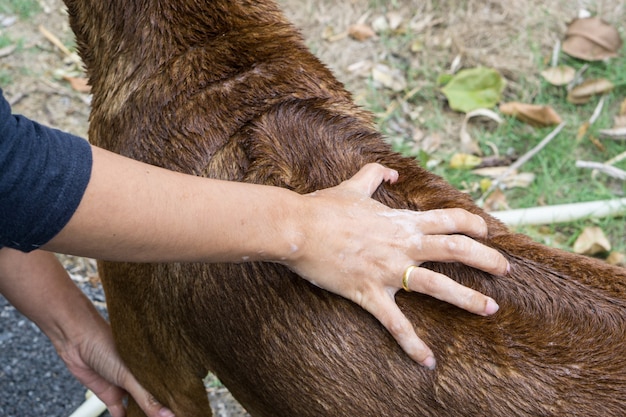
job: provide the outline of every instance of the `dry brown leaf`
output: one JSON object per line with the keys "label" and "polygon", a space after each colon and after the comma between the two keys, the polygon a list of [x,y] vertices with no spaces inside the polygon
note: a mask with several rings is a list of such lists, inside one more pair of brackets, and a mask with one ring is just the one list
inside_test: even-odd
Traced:
{"label": "dry brown leaf", "polygon": [[614,117],[614,121],[613,128],[614,129],[626,128],[626,99],[624,99],[621,103],[619,113]]}
{"label": "dry brown leaf", "polygon": [[573,81],[576,75],[576,71],[573,67],[567,66],[557,66],[555,67],[551,67],[541,72],[541,74],[544,78],[548,82],[553,85],[557,86],[561,86],[566,85]]}
{"label": "dry brown leaf", "polygon": [[536,175],[532,173],[527,172],[523,172],[516,175],[509,177],[505,178],[502,182],[507,188],[527,188],[535,181]]}
{"label": "dry brown leaf", "polygon": [[606,259],[606,262],[612,265],[621,266],[626,266],[626,254],[618,252],[612,251]]}
{"label": "dry brown leaf", "polygon": [[[509,168],[508,166],[494,166],[488,167],[479,168],[472,170],[472,173],[481,176],[493,178],[497,178],[501,176],[507,172]],[[517,171],[513,170],[509,175],[516,175]]]}
{"label": "dry brown leaf", "polygon": [[562,50],[569,55],[588,61],[596,61],[617,56],[618,52],[622,45],[622,40],[617,30],[606,22],[597,17],[589,17],[591,18],[576,19],[570,23],[566,32],[566,37],[563,43]]}
{"label": "dry brown leaf", "polygon": [[614,129],[626,128],[626,115],[618,115],[614,117],[614,123],[613,125]]}
{"label": "dry brown leaf", "polygon": [[478,142],[472,138],[468,130],[468,124],[471,118],[482,117],[487,118],[499,124],[503,123],[503,121],[498,114],[491,110],[487,109],[477,109],[468,113],[467,113],[460,130],[460,140],[462,152],[479,155],[481,154],[480,148]]}
{"label": "dry brown leaf", "polygon": [[420,129],[416,129],[413,133],[412,138],[414,143],[413,150],[417,151],[421,150],[429,154],[434,152],[440,148],[442,142],[442,138],[440,134],[436,133],[428,134]]}
{"label": "dry brown leaf", "polygon": [[510,102],[506,103],[503,103],[499,106],[499,110],[504,114],[516,117],[518,119],[533,126],[542,127],[561,124],[562,120],[561,118],[552,107],[543,105],[535,105],[517,102]]}
{"label": "dry brown leaf", "polygon": [[386,17],[389,24],[389,28],[393,31],[397,31],[403,23],[404,19],[401,13],[392,11],[386,14]]}
{"label": "dry brown leaf", "polygon": [[351,25],[348,29],[348,35],[352,38],[358,41],[363,41],[367,40],[376,36],[375,32],[368,24],[361,23]]}
{"label": "dry brown leaf", "polygon": [[506,166],[500,166],[496,167],[488,167],[473,169],[471,173],[478,175],[500,180],[498,182],[508,189],[515,188],[527,188],[535,179],[535,174],[526,172],[519,173],[515,170],[512,171],[503,178],[501,176],[506,174],[510,167]]}
{"label": "dry brown leaf", "polygon": [[497,189],[489,195],[489,197],[485,200],[483,208],[488,212],[498,211],[505,210],[509,210],[510,207],[503,191],[499,189]]}
{"label": "dry brown leaf", "polygon": [[0,49],[0,58],[8,56],[12,54],[17,48],[17,44],[11,44]]}
{"label": "dry brown leaf", "polygon": [[382,64],[376,64],[372,70],[372,77],[374,81],[383,86],[397,92],[404,90],[407,86],[407,82],[405,77],[402,71],[398,69],[389,67],[389,66]]}
{"label": "dry brown leaf", "polygon": [[593,256],[600,253],[611,251],[611,245],[601,228],[593,226],[595,227],[586,227],[574,243],[573,249],[575,253]]}
{"label": "dry brown leaf", "polygon": [[587,80],[574,88],[569,93],[567,99],[570,102],[574,104],[583,104],[589,102],[594,95],[610,92],[614,87],[612,82],[604,78],[594,79]]}
{"label": "dry brown leaf", "polygon": [[79,77],[65,76],[63,78],[70,83],[70,86],[76,91],[82,93],[91,93],[91,87],[88,83],[88,78]]}

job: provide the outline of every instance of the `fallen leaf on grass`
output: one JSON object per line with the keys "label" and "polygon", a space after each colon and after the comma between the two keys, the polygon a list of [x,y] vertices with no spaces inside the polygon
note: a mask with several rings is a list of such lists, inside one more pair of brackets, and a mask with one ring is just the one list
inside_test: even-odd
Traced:
{"label": "fallen leaf on grass", "polygon": [[17,49],[17,45],[15,44],[11,44],[13,45],[9,45],[0,49],[0,58],[5,57],[10,55]]}
{"label": "fallen leaf on grass", "polygon": [[450,167],[454,169],[471,169],[477,166],[481,163],[481,158],[474,155],[463,153],[458,153],[453,155],[450,161]]}
{"label": "fallen leaf on grass", "polygon": [[418,151],[420,150],[430,154],[434,153],[436,150],[440,148],[442,141],[441,135],[437,133],[427,134],[423,131],[417,128],[413,133],[412,138],[414,143],[413,150]]}
{"label": "fallen leaf on grass", "polygon": [[[498,211],[505,210],[509,210],[510,207],[503,191],[499,189],[496,189],[488,196],[484,203],[483,208],[488,212]],[[483,190],[484,193],[488,188],[488,187]],[[481,182],[481,188],[483,188],[482,181]]]}
{"label": "fallen leaf on grass", "polygon": [[598,17],[591,17],[589,18],[576,19],[570,23],[566,31],[566,38],[563,43],[562,50],[569,55],[587,61],[596,61],[617,56],[618,52],[621,48],[622,42],[618,31],[612,26]]}
{"label": "fallen leaf on grass", "polygon": [[525,172],[519,173],[514,170],[508,174],[503,179],[502,176],[509,170],[509,166],[499,166],[497,167],[489,167],[479,168],[472,170],[472,173],[478,175],[494,179],[498,179],[500,184],[504,185],[507,189],[514,188],[527,188],[535,179],[535,174]]}
{"label": "fallen leaf on grass", "polygon": [[612,82],[604,78],[598,79],[591,79],[584,82],[572,89],[569,93],[567,99],[570,102],[574,104],[584,104],[591,100],[594,95],[603,94],[611,91],[614,87]]}
{"label": "fallen leaf on grass", "polygon": [[611,251],[611,245],[601,228],[597,227],[586,227],[582,232],[575,242],[573,249],[575,253],[593,256],[600,253]]}
{"label": "fallen leaf on grass", "polygon": [[499,107],[499,109],[503,114],[515,117],[524,122],[536,127],[543,127],[557,125],[563,122],[561,118],[552,107],[544,105],[535,105],[517,102],[510,102],[506,103],[502,103]]}
{"label": "fallen leaf on grass", "polygon": [[485,117],[501,125],[503,121],[498,114],[488,109],[477,109],[466,114],[466,116],[462,124],[460,134],[461,150],[464,152],[474,154],[480,154],[480,149],[478,143],[474,140],[472,138],[468,131],[468,124],[470,119],[477,117]]}
{"label": "fallen leaf on grass", "polygon": [[503,77],[494,69],[482,67],[460,70],[441,90],[448,100],[450,107],[454,110],[466,113],[481,108],[490,108],[494,106],[499,102],[506,83]]}
{"label": "fallen leaf on grass", "polygon": [[70,86],[76,91],[82,93],[91,93],[91,87],[88,83],[88,78],[79,77],[65,76],[63,78],[70,83]]}
{"label": "fallen leaf on grass", "polygon": [[376,64],[372,70],[372,76],[373,80],[379,84],[396,92],[404,90],[407,86],[407,82],[403,72],[397,69],[388,66],[383,64]]}
{"label": "fallen leaf on grass", "polygon": [[576,71],[573,67],[567,66],[558,66],[554,67],[551,67],[541,72],[541,74],[547,82],[553,85],[557,86],[561,86],[566,85],[573,81],[576,75]]}
{"label": "fallen leaf on grass", "polygon": [[606,259],[606,262],[612,265],[621,266],[626,266],[626,255],[622,253],[613,251],[609,255]]}
{"label": "fallen leaf on grass", "polygon": [[348,28],[348,35],[352,38],[358,41],[364,41],[371,38],[375,37],[376,35],[375,31],[368,25],[363,23],[360,23],[352,25]]}
{"label": "fallen leaf on grass", "polygon": [[398,31],[403,23],[404,19],[401,13],[392,11],[386,14],[387,21],[389,25],[389,29],[393,31]]}

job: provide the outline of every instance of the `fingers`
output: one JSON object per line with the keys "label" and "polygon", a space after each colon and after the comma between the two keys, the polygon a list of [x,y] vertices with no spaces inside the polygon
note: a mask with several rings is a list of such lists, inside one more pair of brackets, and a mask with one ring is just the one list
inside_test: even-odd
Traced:
{"label": "fingers", "polygon": [[104,392],[94,392],[98,397],[106,406],[108,410],[112,417],[126,417],[126,410],[123,402],[126,395],[125,391],[118,387],[111,384],[107,384],[108,386]]}
{"label": "fingers", "polygon": [[128,378],[124,385],[129,394],[133,397],[137,404],[144,412],[149,417],[175,417],[174,413],[170,410],[166,408],[161,404],[149,393],[144,389],[132,375],[128,374]]}
{"label": "fingers", "polygon": [[465,310],[480,315],[485,316],[493,314],[497,312],[499,308],[498,304],[491,298],[482,294],[479,292],[464,286],[444,275],[425,268],[416,267],[412,269],[411,273],[405,281],[407,287],[412,291],[429,295],[442,301],[447,302]]}
{"label": "fingers", "polygon": [[486,237],[488,233],[488,228],[484,219],[480,216],[471,213],[461,208],[451,208],[447,209],[437,209],[415,213],[420,226],[420,230],[425,234],[440,235],[458,233],[478,238]]}
{"label": "fingers", "polygon": [[506,259],[501,253],[494,249],[484,245],[466,236],[460,235],[436,235],[434,236],[422,236],[420,245],[414,248],[414,253],[410,255],[416,260],[439,262],[459,262],[495,275],[503,276],[509,271],[509,265]]}
{"label": "fingers", "polygon": [[434,369],[436,365],[436,361],[432,352],[428,346],[417,336],[411,323],[401,311],[398,307],[393,299],[383,292],[381,292],[371,305],[364,305],[363,307],[376,317],[394,338],[405,352],[415,361],[429,369]]}
{"label": "fingers", "polygon": [[369,197],[373,194],[383,181],[394,182],[398,180],[398,172],[376,163],[365,164],[351,179],[344,182],[341,186],[349,187],[362,193]]}

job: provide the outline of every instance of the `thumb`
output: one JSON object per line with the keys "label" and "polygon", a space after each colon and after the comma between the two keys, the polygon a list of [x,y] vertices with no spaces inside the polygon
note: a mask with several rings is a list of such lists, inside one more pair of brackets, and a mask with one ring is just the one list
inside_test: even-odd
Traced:
{"label": "thumb", "polygon": [[365,165],[352,177],[348,180],[344,181],[340,186],[341,187],[349,188],[353,190],[371,197],[372,195],[384,180],[392,183],[396,182],[398,178],[398,172],[392,169],[383,166],[377,163],[370,163]]}
{"label": "thumb", "polygon": [[138,405],[148,417],[174,417],[174,413],[156,400],[155,397],[145,390],[134,377],[129,373],[125,379],[124,388],[134,399]]}

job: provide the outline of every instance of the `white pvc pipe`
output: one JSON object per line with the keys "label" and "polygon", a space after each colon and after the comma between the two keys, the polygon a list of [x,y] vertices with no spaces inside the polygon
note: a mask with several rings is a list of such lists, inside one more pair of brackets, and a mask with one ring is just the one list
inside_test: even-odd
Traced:
{"label": "white pvc pipe", "polygon": [[87,399],[83,404],[70,415],[70,417],[98,417],[107,410],[106,406],[97,396],[90,392],[88,392]]}
{"label": "white pvc pipe", "polygon": [[490,214],[510,226],[537,225],[568,222],[586,218],[599,218],[623,214],[626,214],[626,198],[620,199],[568,204],[501,211],[491,212]]}

